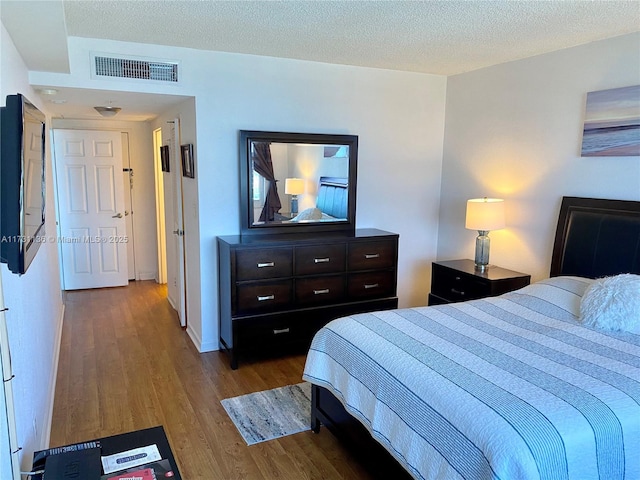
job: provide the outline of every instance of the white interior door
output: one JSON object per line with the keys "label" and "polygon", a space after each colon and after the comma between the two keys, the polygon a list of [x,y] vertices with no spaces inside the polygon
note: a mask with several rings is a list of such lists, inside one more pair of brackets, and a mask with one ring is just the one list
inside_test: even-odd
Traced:
{"label": "white interior door", "polygon": [[54,134],[54,144],[59,220],[59,240],[61,249],[63,289],[68,290],[128,285],[127,238],[125,220],[124,188],[122,178],[122,144],[120,132],[55,129]]}
{"label": "white interior door", "polygon": [[[174,308],[178,313],[181,326],[185,327],[187,323],[185,265],[184,231],[182,185],[182,171],[180,151],[179,128],[179,119],[176,118],[173,123],[169,123],[169,135],[167,141],[170,151],[170,165],[171,188],[165,188],[165,210],[166,214],[165,223],[167,231],[167,257],[168,297]],[[167,208],[168,204],[172,208]]]}

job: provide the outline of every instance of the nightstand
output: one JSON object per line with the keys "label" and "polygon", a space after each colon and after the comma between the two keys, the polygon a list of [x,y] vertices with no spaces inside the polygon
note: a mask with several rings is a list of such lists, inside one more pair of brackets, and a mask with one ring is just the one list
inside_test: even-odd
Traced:
{"label": "nightstand", "polygon": [[483,272],[476,271],[473,260],[464,259],[460,260],[432,262],[432,279],[431,292],[428,298],[428,305],[435,305],[469,300],[500,295],[529,285],[531,276],[526,274],[498,267],[492,265]]}

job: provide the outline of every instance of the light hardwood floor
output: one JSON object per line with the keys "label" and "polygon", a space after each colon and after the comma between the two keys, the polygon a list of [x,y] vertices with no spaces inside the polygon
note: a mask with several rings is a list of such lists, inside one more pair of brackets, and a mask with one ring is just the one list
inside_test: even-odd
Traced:
{"label": "light hardwood floor", "polygon": [[164,426],[184,480],[243,479],[373,479],[325,428],[318,435],[309,431],[247,447],[219,402],[225,398],[300,382],[304,363],[304,355],[240,363],[239,370],[230,370],[227,356],[220,352],[199,354],[178,321],[166,298],[166,289],[152,282],[133,282],[127,287],[67,292],[65,313],[52,423],[51,446],[57,446],[159,425]]}

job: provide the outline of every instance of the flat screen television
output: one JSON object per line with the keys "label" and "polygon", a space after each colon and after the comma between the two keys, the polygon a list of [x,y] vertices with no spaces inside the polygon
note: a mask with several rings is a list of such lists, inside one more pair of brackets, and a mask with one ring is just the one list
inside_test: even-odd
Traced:
{"label": "flat screen television", "polygon": [[17,274],[25,274],[45,237],[45,115],[21,94],[6,96],[6,106],[1,108],[0,128],[0,261],[7,264],[10,271]]}

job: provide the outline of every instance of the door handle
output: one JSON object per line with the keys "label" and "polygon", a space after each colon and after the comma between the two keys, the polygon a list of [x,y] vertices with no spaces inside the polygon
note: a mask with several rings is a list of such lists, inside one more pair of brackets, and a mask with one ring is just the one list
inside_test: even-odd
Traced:
{"label": "door handle", "polygon": [[118,213],[115,215],[111,217],[113,218],[121,218],[123,217],[122,213]]}

